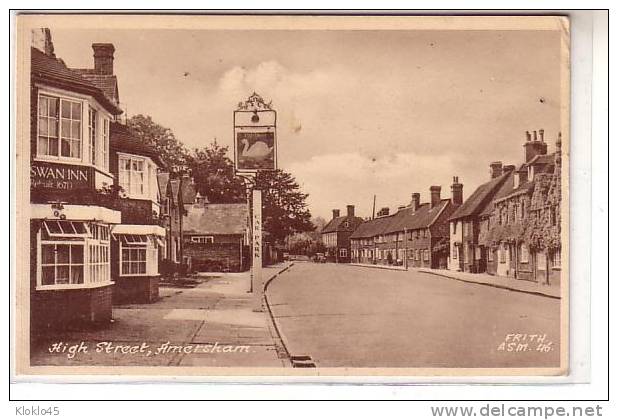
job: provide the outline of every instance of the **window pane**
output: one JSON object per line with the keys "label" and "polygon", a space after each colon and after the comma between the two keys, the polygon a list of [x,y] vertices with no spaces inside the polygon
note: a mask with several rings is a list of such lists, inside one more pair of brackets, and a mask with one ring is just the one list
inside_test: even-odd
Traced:
{"label": "window pane", "polygon": [[71,102],[72,112],[72,118],[75,119],[81,120],[81,103],[77,103],[73,102],[72,104]]}
{"label": "window pane", "polygon": [[57,266],[56,275],[56,284],[69,284],[69,266],[67,265],[63,265],[61,266]]}
{"label": "window pane", "polygon": [[47,116],[48,114],[48,101],[46,97],[40,97],[39,100],[39,106],[38,111],[39,111],[38,115],[43,116]]}
{"label": "window pane", "polygon": [[46,221],[45,223],[50,233],[54,234],[55,233],[62,233],[62,229],[60,227],[59,223],[55,221]]}
{"label": "window pane", "polygon": [[84,234],[87,233],[84,223],[80,222],[75,222],[74,221],[73,226],[76,232],[80,234]]}
{"label": "window pane", "polygon": [[70,141],[66,139],[63,138],[61,141],[61,155],[64,156],[70,156]]}
{"label": "window pane", "polygon": [[81,139],[81,122],[77,121],[72,121],[71,126],[71,137],[75,139]]}
{"label": "window pane", "polygon": [[145,261],[143,262],[139,262],[138,265],[138,273],[141,274],[145,274],[146,272],[146,263]]}
{"label": "window pane", "polygon": [[46,118],[39,118],[38,121],[38,133],[41,135],[47,135],[48,133],[48,119]]}
{"label": "window pane", "polygon": [[48,114],[49,116],[57,118],[58,116],[58,99],[56,98],[47,98],[48,106]]}
{"label": "window pane", "polygon": [[82,264],[83,262],[83,246],[81,245],[71,245],[71,262],[74,263],[78,263]]}
{"label": "window pane", "polygon": [[130,257],[129,249],[125,248],[123,248],[122,251],[122,261],[124,262],[129,261]]}
{"label": "window pane", "polygon": [[48,154],[50,155],[57,156],[58,154],[58,138],[50,138],[48,142],[49,147],[48,150]]}
{"label": "window pane", "polygon": [[60,245],[60,244],[56,246],[57,254],[57,263],[61,264],[62,263],[68,263],[69,261],[69,245]]}
{"label": "window pane", "polygon": [[72,266],[70,272],[71,270],[71,284],[82,284],[84,283],[83,272],[83,266]]}
{"label": "window pane", "polygon": [[70,234],[75,234],[75,231],[71,222],[67,221],[60,221],[62,222],[58,222],[63,232],[63,233]]}
{"label": "window pane", "polygon": [[39,137],[38,139],[37,152],[40,155],[47,155],[49,154],[48,141],[47,137]]}
{"label": "window pane", "polygon": [[61,137],[66,138],[70,138],[71,136],[71,131],[70,133],[71,126],[71,122],[70,120],[62,119],[61,122]]}
{"label": "window pane", "polygon": [[54,264],[54,255],[55,257],[54,245],[42,245],[42,264]]}
{"label": "window pane", "polygon": [[71,157],[75,157],[77,158],[81,157],[81,142],[78,140],[71,142]]}
{"label": "window pane", "polygon": [[70,102],[66,101],[62,101],[61,104],[61,110],[62,110],[61,114],[62,118],[70,118]]}
{"label": "window pane", "polygon": [[51,285],[55,284],[55,268],[56,267],[53,266],[49,267],[42,267],[42,277],[41,281],[42,285]]}

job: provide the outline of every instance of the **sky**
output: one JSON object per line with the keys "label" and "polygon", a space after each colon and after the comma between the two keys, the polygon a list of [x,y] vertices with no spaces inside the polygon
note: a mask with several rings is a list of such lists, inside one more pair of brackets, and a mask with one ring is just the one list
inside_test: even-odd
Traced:
{"label": "sky", "polygon": [[308,196],[307,202],[313,215],[330,219],[332,209],[355,205],[357,216],[371,216],[374,194],[377,208],[409,204],[411,193],[420,191],[422,203],[429,200],[429,186],[442,185],[442,197],[449,197],[453,175],[464,184],[464,199],[489,178],[489,162],[500,160],[507,164],[522,164],[525,131],[544,129],[551,154],[560,125],[560,34],[556,31],[381,30],[329,31],[212,30],[51,30],[56,53],[69,67],[84,68],[93,66],[91,43],[110,42],[115,46],[114,72],[118,76],[120,101],[128,116],[144,113],[168,128],[189,148],[202,148],[214,140],[233,149],[233,110],[255,90],[278,112],[278,167],[292,173]]}

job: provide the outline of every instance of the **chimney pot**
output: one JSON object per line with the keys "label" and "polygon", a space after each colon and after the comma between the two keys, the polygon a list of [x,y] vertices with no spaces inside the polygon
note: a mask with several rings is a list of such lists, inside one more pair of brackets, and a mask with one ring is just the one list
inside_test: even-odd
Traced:
{"label": "chimney pot", "polygon": [[452,197],[451,195],[451,200],[454,205],[461,205],[463,202],[463,185],[459,183],[458,176],[454,176],[453,179],[453,183],[451,187]]}
{"label": "chimney pot", "polygon": [[526,133],[526,140],[527,142],[531,141],[531,135],[529,131],[524,132]]}
{"label": "chimney pot", "polygon": [[332,211],[333,219],[338,218],[340,215],[340,210],[338,209],[333,209]]}
{"label": "chimney pot", "polygon": [[543,142],[544,140],[544,129],[540,129],[539,131],[540,141]]}

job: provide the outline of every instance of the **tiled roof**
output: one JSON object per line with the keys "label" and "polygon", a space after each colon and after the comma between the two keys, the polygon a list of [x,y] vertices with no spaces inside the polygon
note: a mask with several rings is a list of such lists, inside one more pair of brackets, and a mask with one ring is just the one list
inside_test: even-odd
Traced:
{"label": "tiled roof", "polygon": [[183,233],[211,235],[232,234],[244,234],[248,226],[248,213],[246,204],[242,203],[240,204],[217,204],[193,205],[187,207],[187,215],[183,222]]}
{"label": "tiled roof", "polygon": [[396,213],[395,215],[384,216],[362,222],[358,227],[352,234],[351,237],[352,239],[361,238],[369,238],[374,236],[383,234],[394,221]]}
{"label": "tiled roof", "polygon": [[479,186],[474,192],[459,208],[454,211],[449,220],[452,220],[477,215],[484,209],[488,202],[492,200],[494,195],[497,190],[506,180],[510,175],[512,171],[509,171]]}
{"label": "tiled roof", "polygon": [[33,81],[52,85],[60,88],[85,94],[92,96],[113,115],[118,115],[122,113],[118,106],[106,96],[104,92],[91,82],[83,77],[78,73],[68,68],[63,61],[54,57],[47,55],[35,48],[31,48],[31,76]]}
{"label": "tiled roof", "polygon": [[432,208],[430,203],[422,203],[417,210],[413,211],[411,207],[406,207],[400,210],[395,214],[395,218],[388,228],[385,233],[390,233],[407,230],[410,230],[429,227],[433,223],[444,208],[450,203],[450,199],[442,199],[439,204]]}
{"label": "tiled roof", "polygon": [[97,74],[94,69],[71,69],[100,89],[108,98],[110,100],[116,104],[118,104],[119,100],[117,79],[115,75]]}
{"label": "tiled roof", "polygon": [[381,217],[371,220],[365,221],[355,230],[351,236],[352,239],[361,238],[366,238],[378,235],[430,227],[440,213],[449,203],[451,199],[442,199],[438,205],[432,208],[430,203],[422,203],[416,211],[412,211],[412,207],[406,207],[401,209],[392,215]]}
{"label": "tiled roof", "polygon": [[551,154],[537,155],[527,163],[528,166],[532,165],[536,165],[543,164],[541,165],[553,164],[554,162],[554,155],[553,153]]}
{"label": "tiled roof", "polygon": [[127,126],[113,121],[110,126],[110,150],[112,151],[129,153],[137,155],[150,157],[160,168],[165,167],[165,165],[161,159],[155,149],[139,140],[131,131]]}
{"label": "tiled roof", "polygon": [[[328,233],[333,232],[350,230],[354,230],[356,226],[364,220],[362,218],[354,216],[350,217],[346,215],[347,216],[341,216],[333,219],[324,226],[321,233]],[[349,221],[349,227],[344,226],[345,221]]]}

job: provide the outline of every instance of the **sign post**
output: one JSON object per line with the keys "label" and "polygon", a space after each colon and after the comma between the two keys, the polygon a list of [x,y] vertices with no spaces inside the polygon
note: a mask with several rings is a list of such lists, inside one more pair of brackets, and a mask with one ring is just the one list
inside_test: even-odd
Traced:
{"label": "sign post", "polygon": [[[263,237],[262,214],[262,191],[255,187],[255,180],[259,172],[276,170],[277,166],[276,139],[276,112],[271,107],[271,103],[266,103],[255,91],[247,100],[238,104],[238,108],[234,113],[234,158],[236,174],[247,180],[248,189],[252,187],[251,199],[251,247],[252,251],[251,280],[251,291],[254,295],[255,306],[253,311],[262,311],[262,297],[264,290],[262,274]],[[253,186],[249,188],[250,180],[253,180]]]}
{"label": "sign post", "polygon": [[254,189],[252,193],[252,269],[252,288],[256,296],[256,306],[255,310],[261,311],[261,298],[263,291],[262,266],[262,191],[260,190]]}

